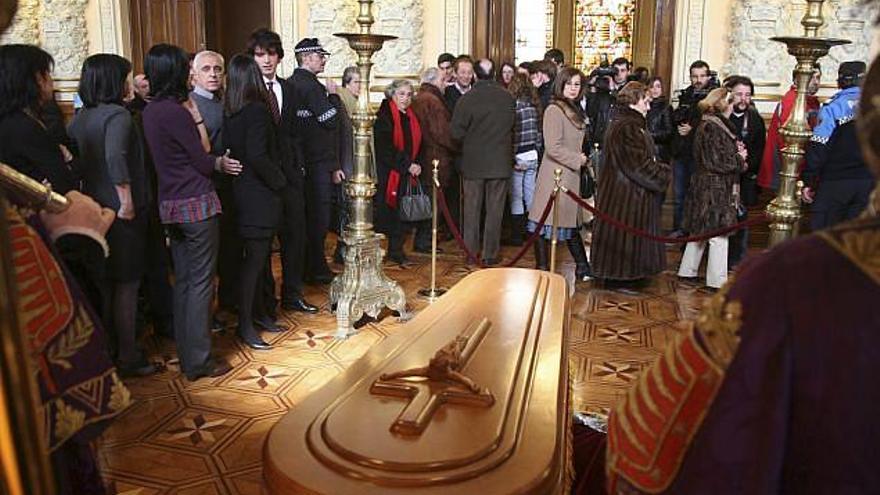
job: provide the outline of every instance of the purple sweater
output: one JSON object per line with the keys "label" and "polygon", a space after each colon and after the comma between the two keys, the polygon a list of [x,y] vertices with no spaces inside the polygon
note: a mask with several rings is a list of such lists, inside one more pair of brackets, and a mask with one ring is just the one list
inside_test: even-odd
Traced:
{"label": "purple sweater", "polygon": [[219,204],[211,177],[214,170],[215,157],[205,152],[202,146],[198,130],[190,114],[179,102],[170,98],[159,98],[149,103],[143,112],[144,132],[154,163],[158,179],[158,196],[160,215],[163,223],[183,223],[202,220],[219,213]]}

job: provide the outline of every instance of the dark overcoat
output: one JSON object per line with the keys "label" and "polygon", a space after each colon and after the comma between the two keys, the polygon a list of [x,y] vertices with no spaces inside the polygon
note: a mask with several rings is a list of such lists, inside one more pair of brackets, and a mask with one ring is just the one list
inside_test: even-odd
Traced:
{"label": "dark overcoat", "polygon": [[743,170],[744,161],[737,151],[736,139],[732,125],[729,120],[721,116],[711,114],[704,115],[696,131],[693,150],[696,167],[684,205],[683,228],[692,235],[732,226],[737,222],[736,199],[734,192],[734,184],[738,182],[739,173]]}
{"label": "dark overcoat", "polygon": [[[669,165],[656,159],[653,139],[647,130],[645,116],[630,108],[620,108],[606,132],[604,145],[605,161],[599,180],[597,207],[623,223],[657,235],[660,229],[660,208],[658,197],[666,189],[671,176]],[[633,235],[605,222],[598,222],[595,227],[591,251],[593,272],[596,277],[618,280],[633,280],[657,274],[666,268],[664,244]]]}

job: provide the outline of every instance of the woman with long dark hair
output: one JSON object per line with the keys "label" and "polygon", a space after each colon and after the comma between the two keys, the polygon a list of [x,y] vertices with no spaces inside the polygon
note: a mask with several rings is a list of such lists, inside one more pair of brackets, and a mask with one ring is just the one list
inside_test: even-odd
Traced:
{"label": "woman with long dark hair", "polygon": [[541,130],[541,117],[543,109],[537,91],[526,74],[514,74],[507,88],[516,100],[516,118],[514,128],[514,161],[510,187],[511,214],[513,223],[511,238],[514,245],[522,245],[526,226],[526,215],[532,205],[539,159],[542,152],[543,140]]}
{"label": "woman with long dark hair", "polygon": [[[403,248],[407,228],[400,219],[397,204],[398,193],[403,189],[407,181],[417,181],[422,171],[419,156],[422,138],[421,127],[418,119],[410,108],[413,94],[412,84],[405,80],[395,80],[385,90],[386,99],[382,103],[377,113],[374,138],[376,156],[377,176],[379,185],[377,197],[378,202],[377,221],[379,228],[388,235],[388,259],[401,265],[406,265],[408,261]],[[393,178],[397,176],[397,187]]]}
{"label": "woman with long dark hair", "polygon": [[221,212],[220,202],[211,180],[212,172],[222,170],[235,176],[242,170],[239,162],[226,156],[212,156],[206,151],[210,148],[203,120],[195,104],[188,100],[190,71],[190,62],[185,52],[177,46],[161,44],[152,47],[144,60],[152,98],[143,112],[144,129],[156,170],[158,182],[158,201],[160,217],[170,236],[175,277],[174,294],[174,316],[175,338],[182,371],[190,381],[206,376],[217,376],[227,373],[231,368],[227,362],[212,358],[210,324],[214,289],[213,285],[219,241],[218,216]]}
{"label": "woman with long dark hair", "polygon": [[97,54],[87,58],[83,64],[78,91],[84,107],[74,118],[68,131],[76,141],[82,158],[83,192],[95,199],[100,205],[116,211],[118,217],[106,235],[110,250],[107,268],[106,290],[109,309],[104,316],[106,327],[113,330],[116,346],[116,360],[120,374],[142,376],[156,372],[155,367],[147,361],[136,339],[136,322],[138,289],[144,272],[144,251],[147,221],[148,196],[141,136],[133,125],[131,115],[124,106],[124,100],[131,91],[129,79],[132,64],[122,57],[112,54]]}
{"label": "woman with long dark hair", "polygon": [[[570,190],[579,191],[581,168],[587,165],[587,158],[582,149],[587,127],[578,104],[583,96],[585,85],[585,76],[577,68],[567,67],[560,71],[553,84],[553,96],[543,116],[543,135],[546,148],[542,164],[538,172],[533,202],[529,212],[528,231],[533,233],[555,186],[554,171],[558,168],[562,170],[562,185]],[[576,264],[576,278],[581,281],[591,278],[591,270],[581,235],[578,229],[578,207],[574,202],[563,199],[559,203],[558,224],[558,239],[565,241]],[[548,221],[541,232],[541,237],[534,243],[537,269],[548,269],[546,240],[552,237],[553,229]]]}
{"label": "woman with long dark hair", "polygon": [[230,149],[230,155],[244,164],[242,172],[233,183],[233,193],[237,211],[238,230],[243,240],[244,256],[240,267],[239,310],[238,335],[247,346],[256,349],[269,349],[270,345],[263,341],[257,333],[255,326],[272,331],[280,330],[275,322],[262,313],[265,307],[262,290],[267,272],[264,268],[269,261],[271,241],[281,221],[282,203],[280,193],[287,183],[281,164],[281,152],[278,130],[279,123],[270,110],[269,98],[275,98],[266,89],[259,67],[253,58],[245,55],[235,55],[228,65],[227,90],[224,105],[223,142]]}
{"label": "woman with long dark hair", "polygon": [[45,108],[53,102],[54,83],[51,74],[55,62],[50,54],[35,46],[18,44],[0,46],[0,160],[36,180],[49,182],[55,191],[63,194],[77,188],[77,182],[72,168],[73,156],[69,150],[51,134],[45,115]]}

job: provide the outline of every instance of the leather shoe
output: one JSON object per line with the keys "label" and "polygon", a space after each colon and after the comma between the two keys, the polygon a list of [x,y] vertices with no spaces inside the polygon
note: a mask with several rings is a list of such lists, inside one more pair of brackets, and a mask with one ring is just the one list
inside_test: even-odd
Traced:
{"label": "leather shoe", "polygon": [[257,350],[268,350],[272,348],[272,346],[261,338],[257,336],[249,337],[245,337],[240,334],[239,333],[239,337],[243,343],[252,349]]}
{"label": "leather shoe", "polygon": [[319,312],[319,308],[309,303],[302,298],[300,298],[289,302],[285,302],[282,306],[283,309],[291,311],[304,312],[302,313],[314,314]]}
{"label": "leather shoe", "polygon": [[218,377],[224,375],[232,370],[232,366],[225,360],[216,360],[218,361],[211,362],[205,365],[191,373],[186,373],[186,378],[190,381],[195,381],[204,377]]}
{"label": "leather shoe", "polygon": [[482,260],[482,265],[485,267],[490,267],[498,265],[500,262],[500,260],[496,258],[488,258]]}
{"label": "leather shoe", "polygon": [[256,327],[262,330],[272,333],[279,333],[285,330],[273,319],[264,316],[262,317],[254,318],[253,322]]}

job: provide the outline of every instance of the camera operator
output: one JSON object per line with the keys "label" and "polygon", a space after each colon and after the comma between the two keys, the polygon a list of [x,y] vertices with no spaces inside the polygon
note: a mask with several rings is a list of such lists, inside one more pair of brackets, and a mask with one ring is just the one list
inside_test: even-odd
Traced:
{"label": "camera operator", "polygon": [[689,70],[691,85],[681,91],[679,98],[679,105],[673,113],[673,122],[676,127],[677,135],[674,146],[674,229],[673,235],[682,235],[681,226],[684,202],[690,182],[690,178],[694,170],[693,145],[694,129],[699,122],[701,117],[697,104],[708,95],[711,90],[719,87],[716,75],[705,61],[697,60],[691,64]]}
{"label": "camera operator", "polygon": [[614,102],[614,79],[617,72],[614,66],[600,66],[591,73],[589,78],[593,81],[592,92],[587,95],[586,104],[586,114],[589,120],[590,126],[589,136],[585,143],[588,149],[584,150],[592,158],[597,175],[601,172],[601,156],[596,151],[601,152],[605,132],[611,120]]}
{"label": "camera operator", "polygon": [[632,67],[631,61],[624,57],[617,57],[611,64],[611,66],[615,71],[613,75],[613,81],[612,92],[616,94],[617,91],[629,82],[629,78]]}

